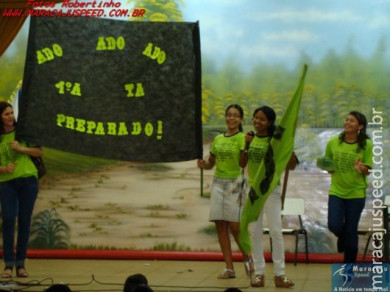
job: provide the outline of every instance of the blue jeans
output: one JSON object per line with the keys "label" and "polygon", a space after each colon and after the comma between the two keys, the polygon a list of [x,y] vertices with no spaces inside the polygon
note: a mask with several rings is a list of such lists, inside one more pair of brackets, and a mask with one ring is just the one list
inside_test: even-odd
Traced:
{"label": "blue jeans", "polygon": [[[32,176],[31,177],[14,179],[9,181],[0,183],[0,196],[2,215],[3,248],[3,255],[6,268],[7,267],[23,267],[26,256],[27,249],[29,238],[31,219],[35,202],[38,194],[38,181],[36,177]],[[14,238],[16,217],[18,217],[18,232],[16,250],[16,254],[14,251]]]}
{"label": "blue jeans", "polygon": [[358,249],[358,226],[361,215],[365,205],[365,198],[357,199],[343,199],[330,194],[328,204],[328,227],[331,232],[339,238],[337,239],[342,241],[344,246],[344,262],[352,263],[356,261]]}

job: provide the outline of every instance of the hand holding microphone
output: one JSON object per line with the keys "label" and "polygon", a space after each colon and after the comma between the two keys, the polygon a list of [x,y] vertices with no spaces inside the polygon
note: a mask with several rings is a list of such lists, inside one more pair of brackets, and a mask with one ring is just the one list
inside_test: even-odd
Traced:
{"label": "hand holding microphone", "polygon": [[246,142],[249,146],[249,144],[253,139],[255,135],[256,134],[252,131],[250,131],[246,134],[245,139]]}
{"label": "hand holding microphone", "polygon": [[253,139],[255,135],[256,134],[252,131],[250,131],[246,134],[245,139],[246,144],[245,147],[246,152],[249,148],[249,146]]}

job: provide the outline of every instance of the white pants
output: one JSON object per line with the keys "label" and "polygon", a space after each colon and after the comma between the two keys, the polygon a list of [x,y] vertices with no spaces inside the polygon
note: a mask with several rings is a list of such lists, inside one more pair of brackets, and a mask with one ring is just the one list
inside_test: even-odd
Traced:
{"label": "white pants", "polygon": [[285,265],[284,242],[282,233],[281,212],[281,188],[278,186],[269,196],[266,201],[257,221],[250,224],[249,227],[252,249],[252,255],[254,263],[255,273],[257,275],[265,275],[265,263],[263,245],[263,215],[266,214],[267,218],[268,226],[272,240],[272,258],[274,266],[274,272],[275,276],[285,275]]}

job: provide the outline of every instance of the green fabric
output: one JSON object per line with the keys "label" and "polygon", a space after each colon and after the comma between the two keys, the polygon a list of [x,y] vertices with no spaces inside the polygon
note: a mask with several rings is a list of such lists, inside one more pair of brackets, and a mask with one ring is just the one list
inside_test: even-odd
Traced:
{"label": "green fabric", "polygon": [[335,167],[334,173],[332,173],[329,194],[337,196],[344,199],[364,198],[366,193],[366,189],[368,185],[367,176],[360,173],[354,168],[355,161],[358,159],[372,169],[373,150],[372,140],[367,139],[365,149],[358,151],[358,144],[356,143],[351,144],[344,142],[340,143],[339,136],[333,136],[328,142],[325,152],[325,156],[334,161]]}
{"label": "green fabric", "polygon": [[249,185],[252,185],[256,174],[260,164],[264,157],[269,146],[269,137],[258,137],[256,135],[250,144],[250,146],[248,150],[248,171],[249,177],[248,181]]}
{"label": "green fabric", "polygon": [[211,148],[210,153],[215,156],[216,160],[216,170],[214,176],[218,178],[235,178],[239,177],[241,173],[241,169],[239,165],[239,159],[241,151],[245,148],[245,136],[242,132],[238,132],[238,133],[231,136],[226,136],[223,134],[216,136],[214,140]]}
{"label": "green fabric", "polygon": [[284,170],[292,154],[294,143],[295,133],[304,85],[305,78],[308,65],[304,65],[302,74],[296,90],[283,116],[279,127],[279,131],[275,133],[270,143],[270,155],[266,155],[259,167],[251,187],[248,198],[246,199],[241,217],[239,239],[244,252],[251,253],[251,245],[249,231],[248,227],[250,223],[256,221],[266,200],[275,187],[278,183],[281,174]]}
{"label": "green fabric", "polygon": [[[0,173],[0,182],[8,181],[16,178],[20,178],[32,176],[38,177],[37,170],[35,166],[31,160],[30,156],[13,150],[10,147],[10,142],[15,140],[15,131],[9,133],[1,135],[0,142],[0,165],[5,166],[11,163],[15,163],[16,164],[14,173]],[[22,142],[18,142],[23,146],[26,146],[26,143]]]}

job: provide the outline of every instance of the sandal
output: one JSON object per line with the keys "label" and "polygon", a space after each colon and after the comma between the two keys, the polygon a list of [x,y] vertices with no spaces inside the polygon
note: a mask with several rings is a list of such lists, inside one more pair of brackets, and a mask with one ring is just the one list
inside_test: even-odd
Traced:
{"label": "sandal", "polygon": [[5,268],[2,274],[2,278],[12,278],[12,267],[5,267]]}
{"label": "sandal", "polygon": [[28,274],[25,268],[26,267],[17,267],[16,271],[17,277],[22,278],[27,278],[28,276]]}
{"label": "sandal", "polygon": [[219,279],[227,279],[234,278],[236,277],[235,272],[233,269],[229,269],[225,268],[222,274],[217,277]]}
{"label": "sandal", "polygon": [[265,279],[264,275],[255,275],[253,279],[251,277],[251,284],[250,282],[251,287],[264,287],[265,283]]}
{"label": "sandal", "polygon": [[289,288],[295,285],[295,283],[293,282],[284,275],[280,275],[282,276],[275,276],[274,279],[275,287],[284,288]]}

